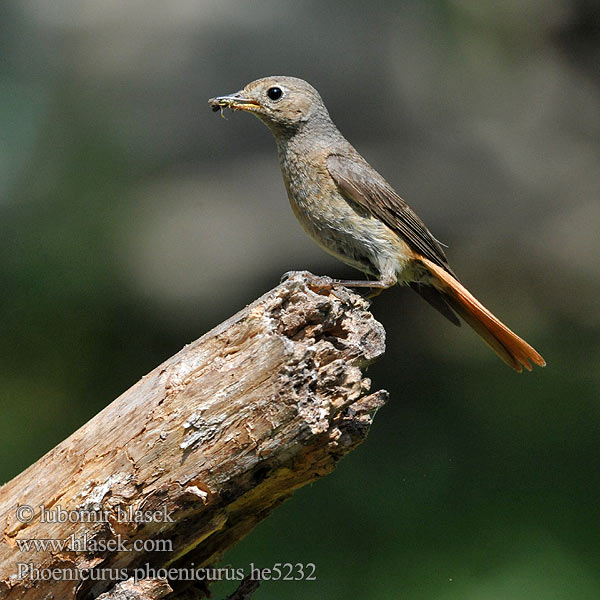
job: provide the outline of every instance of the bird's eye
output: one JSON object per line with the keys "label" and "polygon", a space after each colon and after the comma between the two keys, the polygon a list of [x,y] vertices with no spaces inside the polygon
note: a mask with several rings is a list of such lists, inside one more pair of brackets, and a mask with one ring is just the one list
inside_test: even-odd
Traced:
{"label": "bird's eye", "polygon": [[272,87],[267,90],[267,95],[270,99],[274,101],[278,100],[282,97],[283,93],[282,89],[278,87]]}

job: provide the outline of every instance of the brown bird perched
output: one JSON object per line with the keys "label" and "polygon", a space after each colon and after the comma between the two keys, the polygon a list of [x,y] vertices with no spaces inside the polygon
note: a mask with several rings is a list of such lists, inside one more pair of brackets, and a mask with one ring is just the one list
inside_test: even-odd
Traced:
{"label": "brown bird perched", "polygon": [[377,292],[397,284],[407,284],[454,324],[460,325],[457,314],[464,319],[505,362],[518,372],[532,368],[530,361],[544,367],[545,361],[536,350],[509,329],[477,300],[458,280],[448,263],[442,247],[415,213],[378,172],[373,169],[336,128],[318,92],[305,81],[294,77],[273,76],[253,81],[236,93],[211,99],[209,103],[215,111],[225,108],[250,112],[266,124],[276,140],[280,166],[292,209],[305,230],[321,247],[342,261],[373,277],[374,281],[346,281],[328,280],[329,284],[371,288]]}

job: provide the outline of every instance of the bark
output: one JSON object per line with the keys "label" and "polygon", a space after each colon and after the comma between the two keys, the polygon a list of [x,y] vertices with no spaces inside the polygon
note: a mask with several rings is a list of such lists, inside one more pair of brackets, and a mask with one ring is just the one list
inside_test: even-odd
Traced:
{"label": "bark", "polygon": [[173,591],[166,580],[162,579],[146,579],[135,582],[132,578],[114,586],[111,591],[101,594],[96,600],[159,600],[163,598]]}
{"label": "bark", "polygon": [[[115,598],[166,598],[200,597],[208,589],[204,580],[191,584],[158,569],[200,568],[215,564],[220,557],[298,488],[332,471],[337,461],[365,439],[375,411],[385,402],[386,391],[369,394],[370,382],[361,371],[384,352],[384,330],[368,311],[368,302],[346,289],[320,290],[306,274],[293,274],[290,278],[153,370],[95,417],[0,490],[0,525],[4,539],[0,551],[0,598],[56,599]],[[23,549],[24,540],[68,540],[70,548]],[[143,579],[145,588],[132,585],[131,578]]]}

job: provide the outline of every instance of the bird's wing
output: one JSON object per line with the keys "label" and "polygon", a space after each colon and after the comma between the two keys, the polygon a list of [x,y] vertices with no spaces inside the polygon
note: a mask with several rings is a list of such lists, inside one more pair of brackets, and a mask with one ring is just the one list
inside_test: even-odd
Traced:
{"label": "bird's wing", "polygon": [[453,275],[441,245],[433,236],[415,213],[384,179],[366,163],[340,154],[330,154],[327,159],[326,163],[328,171],[343,194],[367,210],[373,215],[382,221],[405,241],[417,252]]}

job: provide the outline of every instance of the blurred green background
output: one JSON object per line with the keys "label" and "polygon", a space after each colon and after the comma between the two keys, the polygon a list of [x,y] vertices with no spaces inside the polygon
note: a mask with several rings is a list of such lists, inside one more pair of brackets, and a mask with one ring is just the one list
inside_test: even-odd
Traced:
{"label": "blurred green background", "polygon": [[[342,462],[335,473],[297,493],[225,557],[234,567],[308,561],[317,565],[317,582],[263,584],[256,599],[344,598],[421,600],[592,599],[600,598],[600,310],[600,14],[593,0],[460,0],[364,2],[191,0],[107,2],[87,0],[23,0],[1,5],[0,134],[1,481],[8,480],[54,446],[159,363],[277,283],[282,273],[295,268],[351,279],[357,274],[321,252],[302,232],[289,208],[269,132],[258,120],[239,113],[220,120],[207,106],[208,97],[234,91],[261,75],[284,74],[307,78],[321,93],[336,124],[364,156],[397,188],[444,243],[453,269],[483,302],[542,352],[550,366],[516,376],[466,328],[454,328],[409,290],[394,289],[377,298],[372,309],[389,334],[386,357],[370,369],[375,388],[388,388],[392,399],[378,414],[367,442]],[[219,584],[215,598],[230,593],[233,584]]]}

